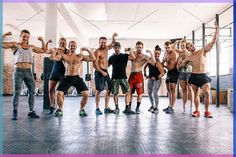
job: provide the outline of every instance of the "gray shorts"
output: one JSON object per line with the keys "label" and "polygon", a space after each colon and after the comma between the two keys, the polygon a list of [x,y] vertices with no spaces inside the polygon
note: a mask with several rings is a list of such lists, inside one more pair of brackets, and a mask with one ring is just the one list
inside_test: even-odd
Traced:
{"label": "gray shorts", "polygon": [[192,73],[187,73],[179,72],[179,80],[183,80],[188,81],[191,74]]}

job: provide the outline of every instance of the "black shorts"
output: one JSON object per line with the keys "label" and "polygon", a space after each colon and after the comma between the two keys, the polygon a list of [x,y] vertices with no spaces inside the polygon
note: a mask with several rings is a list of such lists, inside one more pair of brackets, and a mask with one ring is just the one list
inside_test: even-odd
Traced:
{"label": "black shorts", "polygon": [[82,78],[81,78],[77,75],[75,76],[65,76],[64,78],[59,85],[57,89],[59,91],[64,91],[62,92],[66,93],[68,89],[72,86],[76,88],[77,92],[80,93],[80,92],[88,90],[88,89],[85,83]]}
{"label": "black shorts", "polygon": [[105,73],[106,71],[108,75],[104,77],[101,73],[95,70],[95,84],[96,90],[100,91],[100,92],[104,90],[111,90],[111,80],[107,71],[107,70],[102,69]]}
{"label": "black shorts", "polygon": [[189,84],[192,84],[198,87],[202,87],[204,84],[209,83],[211,82],[211,78],[208,77],[207,74],[203,73],[201,74],[197,74],[191,73],[188,83],[189,81]]}
{"label": "black shorts", "polygon": [[179,73],[177,69],[172,69],[174,70],[170,70],[167,72],[166,83],[173,83],[177,84],[178,79],[179,75]]}
{"label": "black shorts", "polygon": [[49,80],[54,81],[60,81],[61,82],[64,77],[64,74],[53,72],[50,74]]}

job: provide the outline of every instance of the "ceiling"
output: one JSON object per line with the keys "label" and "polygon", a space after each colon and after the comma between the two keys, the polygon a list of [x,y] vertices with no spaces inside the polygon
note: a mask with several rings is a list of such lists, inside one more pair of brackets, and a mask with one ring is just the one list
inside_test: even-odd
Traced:
{"label": "ceiling", "polygon": [[[85,44],[91,38],[97,38],[102,35],[109,37],[115,32],[119,33],[119,38],[126,39],[168,39],[182,37],[191,34],[191,32],[201,26],[202,23],[208,21],[215,16],[215,14],[220,13],[233,4],[227,3],[149,3],[57,3],[58,17],[58,24],[57,28],[59,36],[74,38],[76,38]],[[46,4],[45,3],[3,3],[3,31],[5,32],[10,30],[14,33],[18,32],[22,29],[28,29],[36,36],[40,35],[45,36]],[[225,16],[220,21],[222,26],[233,21],[232,7]],[[208,26],[214,26],[211,22]]]}

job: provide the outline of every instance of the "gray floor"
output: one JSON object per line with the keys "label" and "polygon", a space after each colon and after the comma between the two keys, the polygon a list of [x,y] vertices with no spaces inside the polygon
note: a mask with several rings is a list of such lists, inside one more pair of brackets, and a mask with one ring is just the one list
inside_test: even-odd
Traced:
{"label": "gray floor", "polygon": [[[94,97],[90,97],[86,110],[89,117],[82,118],[78,116],[80,97],[65,97],[64,115],[61,119],[48,114],[48,111],[42,109],[43,103],[42,97],[36,97],[36,110],[40,115],[41,119],[28,119],[27,114],[28,110],[27,97],[20,97],[19,119],[15,121],[10,120],[12,109],[11,100],[11,96],[4,96],[4,145],[3,150],[5,154],[31,153],[76,154],[233,154],[233,116],[230,112],[227,107],[223,106],[217,108],[213,105],[209,108],[213,113],[214,119],[207,119],[202,116],[198,118],[193,118],[188,114],[182,114],[181,100],[177,100],[175,114],[170,115],[160,112],[157,116],[147,111],[150,106],[148,97],[143,98],[141,106],[142,111],[140,115],[133,115],[127,116],[122,113],[118,115],[113,114],[97,116],[94,113],[95,106]],[[159,108],[162,109],[167,106],[168,98],[161,98]],[[124,110],[124,98],[121,98],[120,109]],[[201,110],[203,114],[204,106],[201,104]],[[111,107],[114,108],[113,100],[111,100]],[[102,110],[105,106],[101,105]]]}

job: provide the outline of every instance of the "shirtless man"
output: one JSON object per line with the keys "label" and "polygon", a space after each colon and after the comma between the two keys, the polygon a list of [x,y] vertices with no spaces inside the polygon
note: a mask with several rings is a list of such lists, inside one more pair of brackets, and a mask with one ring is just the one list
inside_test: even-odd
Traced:
{"label": "shirtless man", "polygon": [[200,102],[199,97],[199,88],[202,88],[202,90],[204,97],[205,111],[204,116],[208,118],[213,118],[212,114],[209,112],[210,96],[210,85],[211,79],[207,76],[206,71],[206,53],[208,53],[212,48],[217,40],[219,32],[219,29],[217,23],[215,23],[215,33],[211,42],[204,47],[198,50],[197,51],[195,47],[192,43],[188,42],[186,46],[189,51],[192,52],[192,55],[188,57],[187,56],[183,62],[187,64],[189,62],[191,63],[192,67],[192,72],[189,81],[194,92],[194,101],[196,110],[193,112],[192,116],[194,117],[198,117],[200,116],[199,105]]}
{"label": "shirtless man", "polygon": [[107,70],[108,66],[108,51],[113,48],[113,44],[115,43],[115,38],[117,35],[117,33],[114,33],[112,37],[112,43],[108,44],[110,45],[106,45],[107,43],[107,41],[106,37],[100,37],[99,42],[99,48],[95,50],[94,54],[96,58],[96,59],[93,63],[93,65],[95,69],[95,78],[96,94],[95,92],[96,108],[95,113],[96,115],[100,115],[103,114],[99,108],[100,98],[100,93],[104,90],[106,90],[105,102],[105,106],[104,113],[113,113],[113,109],[112,111],[109,107],[109,101],[111,86],[111,81]]}
{"label": "shirtless man", "polygon": [[176,85],[178,80],[179,74],[176,66],[177,66],[178,53],[172,49],[172,45],[170,41],[166,41],[164,45],[166,50],[166,52],[164,56],[163,61],[162,63],[164,67],[168,70],[166,80],[166,85],[168,93],[169,101],[169,106],[166,108],[162,110],[168,114],[172,114],[174,112],[173,108],[175,104],[176,98]]}
{"label": "shirtless man", "polygon": [[140,41],[139,40],[136,44],[136,49],[134,53],[134,54],[136,58],[134,61],[132,61],[131,69],[131,73],[128,81],[130,86],[131,91],[130,104],[126,106],[125,111],[124,109],[123,113],[128,114],[134,114],[135,112],[134,113],[131,109],[132,97],[132,95],[136,89],[136,92],[138,96],[137,100],[136,113],[136,114],[138,114],[140,113],[140,109],[139,108],[141,103],[143,90],[143,78],[142,69],[144,64],[146,63],[155,64],[155,59],[151,51],[149,50],[145,51],[150,54],[151,57],[148,56],[142,53],[143,47],[143,43]]}
{"label": "shirtless man", "polygon": [[70,41],[69,43],[69,47],[70,51],[69,54],[60,53],[59,51],[64,51],[64,48],[59,48],[52,53],[50,57],[50,59],[54,60],[55,61],[60,61],[62,60],[65,66],[66,71],[65,72],[65,76],[62,80],[57,89],[58,93],[57,94],[57,98],[59,110],[57,111],[56,116],[59,117],[63,115],[63,111],[64,95],[71,86],[73,86],[76,88],[77,92],[82,94],[82,99],[80,103],[80,111],[79,115],[83,117],[88,115],[85,113],[84,108],[88,100],[88,95],[89,95],[87,86],[86,85],[82,78],[79,77],[79,70],[83,60],[88,62],[93,61],[96,59],[92,52],[88,49],[86,48],[82,48],[81,51],[86,51],[90,54],[88,55],[90,56],[84,55],[81,53],[77,55],[75,54],[77,46],[76,42],[74,41]]}

